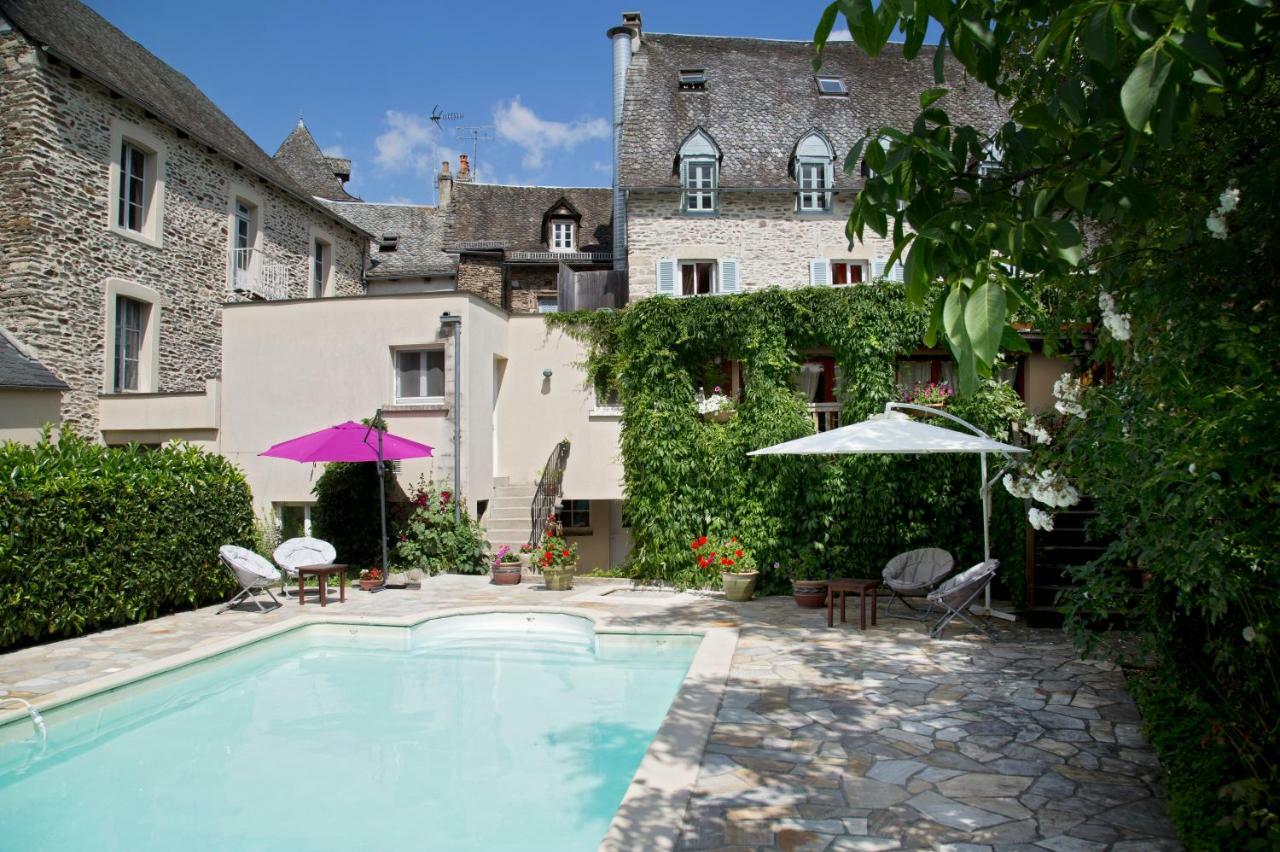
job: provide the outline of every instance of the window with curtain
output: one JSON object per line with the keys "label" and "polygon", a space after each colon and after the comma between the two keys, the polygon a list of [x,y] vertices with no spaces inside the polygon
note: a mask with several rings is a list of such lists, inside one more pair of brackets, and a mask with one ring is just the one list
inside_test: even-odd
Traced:
{"label": "window with curtain", "polygon": [[142,301],[122,296],[116,296],[113,391],[118,392],[135,392],[141,390],[140,373],[142,348],[148,305]]}

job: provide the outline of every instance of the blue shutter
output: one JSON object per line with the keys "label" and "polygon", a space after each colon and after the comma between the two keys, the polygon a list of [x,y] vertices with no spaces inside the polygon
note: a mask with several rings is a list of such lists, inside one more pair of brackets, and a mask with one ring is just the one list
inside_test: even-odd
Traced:
{"label": "blue shutter", "polygon": [[719,261],[719,292],[726,294],[736,293],[740,291],[740,260],[722,257]]}
{"label": "blue shutter", "polygon": [[677,260],[669,258],[658,259],[656,266],[656,294],[661,295],[667,295],[672,296],[676,295]]}

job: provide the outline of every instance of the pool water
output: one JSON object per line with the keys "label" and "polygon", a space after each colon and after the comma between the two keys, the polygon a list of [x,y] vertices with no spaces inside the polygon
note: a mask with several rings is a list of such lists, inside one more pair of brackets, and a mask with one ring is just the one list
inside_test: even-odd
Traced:
{"label": "pool water", "polygon": [[42,751],[26,720],[0,728],[0,849],[9,850],[499,850],[592,850],[599,843],[687,670],[699,637],[596,634],[587,620],[559,614],[491,614],[440,619],[413,629],[314,625],[130,687],[47,712],[48,744]]}

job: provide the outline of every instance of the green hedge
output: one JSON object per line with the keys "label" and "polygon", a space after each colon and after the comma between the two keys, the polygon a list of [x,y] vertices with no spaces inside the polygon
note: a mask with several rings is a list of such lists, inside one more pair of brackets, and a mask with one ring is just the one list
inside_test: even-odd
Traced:
{"label": "green hedge", "polygon": [[0,630],[0,650],[149,619],[170,611],[207,604],[230,596],[235,586],[216,558],[219,545],[252,543],[253,516],[249,489],[240,470],[223,458],[183,445],[154,450],[103,447],[68,432],[53,442],[46,436],[36,445],[0,444]]}

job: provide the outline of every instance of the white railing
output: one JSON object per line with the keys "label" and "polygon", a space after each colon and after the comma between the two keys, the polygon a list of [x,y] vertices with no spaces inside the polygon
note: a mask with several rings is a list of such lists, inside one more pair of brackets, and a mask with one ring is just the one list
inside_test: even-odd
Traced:
{"label": "white railing", "polygon": [[289,281],[288,266],[278,258],[266,254],[260,250],[251,248],[229,250],[228,260],[229,268],[229,287],[231,294],[267,300],[283,300],[289,298]]}
{"label": "white railing", "polygon": [[816,432],[822,432],[837,428],[840,424],[840,412],[841,404],[837,402],[825,403],[809,403],[808,407]]}

